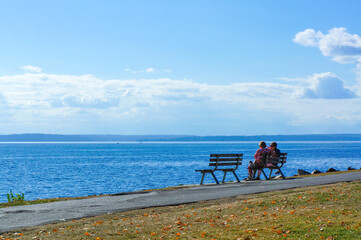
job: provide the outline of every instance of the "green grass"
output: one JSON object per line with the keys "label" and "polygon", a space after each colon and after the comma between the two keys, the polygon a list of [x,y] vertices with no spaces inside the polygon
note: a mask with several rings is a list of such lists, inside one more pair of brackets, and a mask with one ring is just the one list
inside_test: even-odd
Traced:
{"label": "green grass", "polygon": [[357,239],[361,239],[361,181],[355,181],[321,186],[301,188],[296,189],[243,196],[176,206],[142,209],[99,216],[90,218],[78,219],[68,222],[47,225],[4,234],[0,237],[11,239],[110,239],[249,239]]}
{"label": "green grass", "polygon": [[[84,197],[66,198],[62,198],[44,199],[40,199],[29,201],[18,201],[14,202],[0,203],[0,208],[4,208],[8,207],[24,205],[29,205],[38,204],[55,202],[60,201],[64,201],[82,199],[91,198],[100,197],[98,196],[88,196]],[[101,195],[104,196],[106,195]]]}

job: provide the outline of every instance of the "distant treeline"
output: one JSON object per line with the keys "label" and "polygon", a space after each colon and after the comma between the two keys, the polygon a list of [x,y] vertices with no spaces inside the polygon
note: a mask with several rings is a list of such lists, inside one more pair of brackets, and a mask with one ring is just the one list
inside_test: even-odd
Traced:
{"label": "distant treeline", "polygon": [[361,134],[321,134],[299,135],[266,135],[244,136],[204,136],[182,135],[90,135],[72,135],[50,134],[41,134],[35,133],[33,134],[22,134],[0,135],[0,142],[109,142],[136,141],[142,142],[151,141],[262,141],[260,140],[269,141],[361,141]]}

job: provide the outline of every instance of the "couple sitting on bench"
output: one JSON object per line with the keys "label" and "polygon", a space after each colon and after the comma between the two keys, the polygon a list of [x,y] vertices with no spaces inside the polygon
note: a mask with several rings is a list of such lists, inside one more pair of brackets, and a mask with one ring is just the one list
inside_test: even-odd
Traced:
{"label": "couple sitting on bench", "polygon": [[[274,164],[270,163],[265,163],[267,162],[267,158],[271,160],[274,159],[274,160],[278,160],[281,155],[281,151],[277,148],[277,144],[276,142],[272,142],[269,147],[266,147],[266,143],[262,140],[259,144],[259,148],[256,152],[254,156],[255,159],[253,163],[251,160],[247,168],[248,170],[249,177],[244,180],[248,181],[255,180],[260,180],[260,176],[263,168],[266,167],[275,167]],[[257,176],[255,179],[254,176],[257,171]]]}

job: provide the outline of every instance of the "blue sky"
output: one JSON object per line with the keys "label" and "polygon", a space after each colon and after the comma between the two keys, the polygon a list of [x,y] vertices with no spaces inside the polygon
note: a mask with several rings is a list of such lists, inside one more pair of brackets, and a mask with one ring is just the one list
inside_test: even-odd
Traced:
{"label": "blue sky", "polygon": [[0,134],[36,132],[71,134],[87,133],[112,134],[173,134],[228,135],[338,133],[360,133],[361,121],[361,30],[360,1],[167,1],[35,1],[0,1]]}

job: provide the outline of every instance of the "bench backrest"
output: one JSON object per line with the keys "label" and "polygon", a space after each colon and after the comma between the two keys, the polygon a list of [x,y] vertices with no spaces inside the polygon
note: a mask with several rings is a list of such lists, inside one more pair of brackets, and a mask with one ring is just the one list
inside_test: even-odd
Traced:
{"label": "bench backrest", "polygon": [[277,166],[280,167],[282,167],[285,162],[286,164],[287,154],[288,153],[281,153],[281,155],[277,158],[272,158],[272,156],[269,156],[267,160],[267,163],[276,164],[274,165],[281,164]]}
{"label": "bench backrest", "polygon": [[266,164],[268,159],[270,155],[270,154],[266,152],[262,152],[261,155],[260,161],[264,166]]}
{"label": "bench backrest", "polygon": [[231,166],[233,166],[233,170],[235,170],[239,167],[238,166],[242,164],[243,154],[210,154],[210,159],[209,166],[211,166],[215,167],[215,171],[217,169],[228,168]]}

